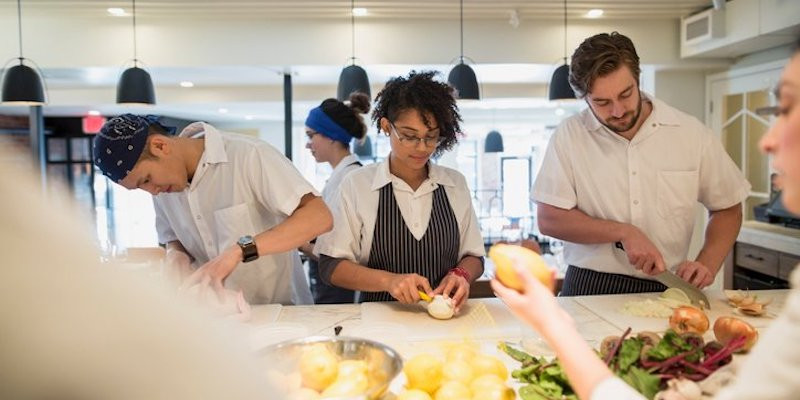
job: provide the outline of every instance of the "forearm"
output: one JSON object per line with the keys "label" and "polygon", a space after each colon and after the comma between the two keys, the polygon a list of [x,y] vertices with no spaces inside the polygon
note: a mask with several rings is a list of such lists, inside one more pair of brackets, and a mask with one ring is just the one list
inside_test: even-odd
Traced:
{"label": "forearm", "polygon": [[330,282],[332,285],[348,289],[369,292],[380,292],[389,290],[389,283],[394,274],[386,271],[366,267],[348,260],[341,260],[336,266],[330,277]]}
{"label": "forearm", "polygon": [[322,199],[309,193],[305,195],[297,209],[284,221],[270,230],[260,233],[254,238],[260,255],[279,253],[295,249],[308,242],[321,234],[330,230],[332,226],[332,215]]}
{"label": "forearm", "polygon": [[710,218],[705,233],[705,239],[704,244],[696,260],[706,266],[715,275],[720,269],[725,258],[731,249],[738,236],[742,221],[742,207],[741,203],[729,208],[710,212]]}
{"label": "forearm", "polygon": [[570,320],[559,320],[548,323],[542,332],[550,346],[554,349],[567,375],[572,386],[579,398],[584,399],[590,399],[593,391],[603,380],[610,378],[613,374],[595,352],[580,335]]}
{"label": "forearm", "polygon": [[624,223],[594,218],[575,208],[568,210],[542,203],[538,203],[538,224],[540,232],[548,236],[575,243],[591,244],[604,243],[611,243],[623,240],[627,232],[633,226]]}
{"label": "forearm", "polygon": [[470,275],[470,284],[474,282],[482,275],[484,271],[484,267],[481,258],[476,256],[466,255],[459,262],[457,266],[462,268],[466,270]]}

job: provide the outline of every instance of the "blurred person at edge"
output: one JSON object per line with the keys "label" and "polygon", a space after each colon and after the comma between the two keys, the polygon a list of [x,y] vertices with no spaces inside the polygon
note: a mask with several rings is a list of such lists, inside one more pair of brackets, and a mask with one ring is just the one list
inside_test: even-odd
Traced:
{"label": "blurred person at edge", "polygon": [[[331,210],[335,209],[340,185],[344,176],[363,165],[350,150],[350,144],[353,138],[363,140],[368,130],[361,115],[370,112],[370,97],[363,93],[355,92],[349,96],[348,102],[344,102],[331,98],[325,100],[317,107],[310,111],[305,122],[308,141],[306,145],[318,163],[328,163],[333,169],[322,191],[322,198]],[[352,303],[356,300],[354,291],[326,284],[319,276],[318,257],[313,254],[313,242],[300,247],[309,260],[309,282],[315,304]]]}
{"label": "blurred person at edge", "polygon": [[376,97],[372,120],[389,141],[391,150],[385,161],[362,167],[344,177],[334,211],[334,229],[317,240],[314,252],[320,255],[320,277],[334,285],[360,291],[360,301],[397,301],[407,304],[420,301],[419,291],[452,298],[456,313],[468,298],[471,284],[483,273],[484,249],[469,189],[463,175],[458,171],[435,164],[430,160],[455,146],[461,133],[459,123],[461,119],[451,86],[434,79],[435,72],[412,72],[407,76],[391,78]]}
{"label": "blurred person at edge", "polygon": [[100,255],[92,245],[91,225],[77,218],[79,213],[51,183],[46,199],[30,172],[10,163],[3,163],[0,169],[0,186],[15,189],[4,191],[0,210],[3,278],[0,282],[0,319],[2,326],[0,345],[0,399],[164,399],[254,399],[275,398],[273,390],[264,381],[263,368],[258,367],[236,332],[182,302],[161,285],[154,285],[144,277],[108,264],[100,264]]}
{"label": "blurred person at edge", "polygon": [[[578,96],[586,101],[588,108],[560,123],[550,142],[532,192],[532,199],[537,202],[539,230],[544,234],[564,241],[564,258],[568,266],[560,295],[567,296],[664,291],[666,287],[651,277],[669,268],[684,280],[699,288],[711,284],[736,239],[742,220],[742,203],[749,193],[750,186],[712,131],[696,119],[641,91],[639,83],[639,58],[631,40],[619,32],[596,34],[584,40],[571,57],[569,81]],[[702,248],[695,260],[687,260],[695,219],[695,209],[698,201],[708,210],[709,216]]]}
{"label": "blurred person at edge", "polygon": [[[579,398],[597,400],[640,400],[645,398],[611,373],[605,364],[581,337],[570,317],[558,304],[550,291],[537,281],[519,265],[515,265],[525,286],[522,293],[509,289],[496,280],[491,282],[492,287],[517,316],[540,332],[557,354]],[[735,380],[715,395],[715,400],[770,400],[797,399],[800,392],[800,302],[800,268],[795,267],[790,277],[792,288],[779,315],[761,335],[759,340],[740,366]],[[800,215],[800,40],[798,40],[793,54],[784,70],[776,91],[778,102],[773,125],[760,141],[762,151],[772,154],[772,166],[781,179],[784,206],[791,212]]]}
{"label": "blurred person at edge", "polygon": [[249,303],[309,304],[313,301],[296,248],[332,228],[332,215],[316,191],[300,174],[287,158],[266,142],[239,134],[223,132],[204,122],[191,123],[178,136],[171,136],[175,129],[162,126],[157,117],[125,114],[108,120],[94,140],[95,163],[106,176],[129,190],[141,189],[153,194],[159,243],[166,244],[168,269],[179,274],[185,288],[195,284],[210,285],[221,294],[224,285],[231,289],[241,290]]}

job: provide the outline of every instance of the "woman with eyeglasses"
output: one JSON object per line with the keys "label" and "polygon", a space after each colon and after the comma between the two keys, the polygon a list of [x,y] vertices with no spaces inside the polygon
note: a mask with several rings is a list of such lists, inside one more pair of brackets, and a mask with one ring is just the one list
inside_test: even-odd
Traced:
{"label": "woman with eyeglasses", "polygon": [[377,96],[372,118],[379,130],[389,138],[391,151],[385,161],[360,168],[344,177],[339,190],[339,199],[334,209],[334,230],[318,239],[314,252],[320,255],[319,268],[323,280],[337,286],[362,292],[360,301],[397,301],[408,304],[418,302],[421,291],[431,296],[438,294],[452,298],[456,313],[468,296],[471,283],[483,273],[484,248],[466,180],[458,171],[433,164],[430,160],[455,146],[461,133],[459,124],[461,120],[451,86],[434,80],[434,72],[411,72],[409,76],[392,78]]}
{"label": "woman with eyeglasses", "polygon": [[[551,292],[520,266],[516,266],[524,287],[522,294],[507,287],[495,279],[491,283],[495,292],[517,316],[540,332],[556,352],[573,387],[579,398],[597,400],[641,400],[645,398],[614,375],[576,330],[572,318],[559,306]],[[800,392],[800,293],[800,268],[795,267],[790,277],[792,287],[778,316],[765,331],[760,332],[761,338],[738,369],[737,378],[713,397],[717,400],[752,399],[797,399]],[[793,54],[783,72],[776,92],[778,101],[773,125],[760,141],[761,150],[772,155],[772,165],[782,185],[782,201],[790,212],[800,215],[800,39]],[[670,399],[684,398],[664,396]]]}
{"label": "woman with eyeglasses", "polygon": [[[363,140],[368,130],[361,115],[370,111],[370,97],[362,92],[353,92],[346,103],[333,98],[326,99],[321,104],[310,111],[305,122],[308,141],[306,145],[318,163],[328,163],[333,169],[322,191],[322,197],[329,208],[333,209],[338,195],[338,189],[344,176],[362,165],[356,156],[351,153],[350,144],[353,138]],[[351,290],[336,287],[325,283],[319,278],[318,259],[312,252],[314,244],[308,243],[299,249],[309,257],[309,267],[308,271],[310,288],[316,304],[353,303],[355,299],[355,293]]]}

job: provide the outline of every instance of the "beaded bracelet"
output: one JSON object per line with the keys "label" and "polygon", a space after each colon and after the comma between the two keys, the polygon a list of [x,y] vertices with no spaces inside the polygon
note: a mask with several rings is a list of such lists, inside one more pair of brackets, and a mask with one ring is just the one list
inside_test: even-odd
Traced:
{"label": "beaded bracelet", "polygon": [[467,270],[462,267],[456,267],[450,269],[449,274],[453,274],[461,277],[467,280],[467,282],[471,282],[471,274]]}

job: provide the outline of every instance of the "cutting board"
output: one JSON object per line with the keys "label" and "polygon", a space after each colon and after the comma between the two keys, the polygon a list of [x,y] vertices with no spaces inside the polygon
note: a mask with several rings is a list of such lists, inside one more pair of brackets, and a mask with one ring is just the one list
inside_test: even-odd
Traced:
{"label": "cutting board", "polygon": [[248,324],[253,327],[257,327],[263,325],[272,323],[277,321],[280,315],[282,308],[282,304],[264,304],[260,305],[251,305],[251,313],[252,317]]}
{"label": "cutting board", "polygon": [[461,309],[459,314],[448,320],[438,320],[431,317],[421,305],[405,305],[395,302],[369,302],[361,304],[361,312],[362,324],[398,324],[406,327],[405,331],[408,335],[408,339],[413,341],[455,339],[478,339],[519,337],[522,333],[521,324],[511,313],[502,301],[498,299],[469,299]]}
{"label": "cutting board", "polygon": [[[655,318],[631,316],[621,312],[624,304],[630,301],[636,301],[648,299],[655,300],[659,297],[659,293],[644,293],[638,294],[587,296],[575,297],[576,302],[585,307],[621,330],[631,327],[634,332],[645,331],[663,332],[669,328],[668,318]],[[722,293],[706,293],[711,304],[711,310],[705,310],[712,327],[715,320],[722,316],[733,316],[746,321],[755,327],[761,329],[766,327],[773,321],[775,317],[751,317],[740,314],[728,305]],[[787,291],[763,291],[758,297],[773,298],[773,303],[768,306],[769,315],[775,315],[781,308]]]}

